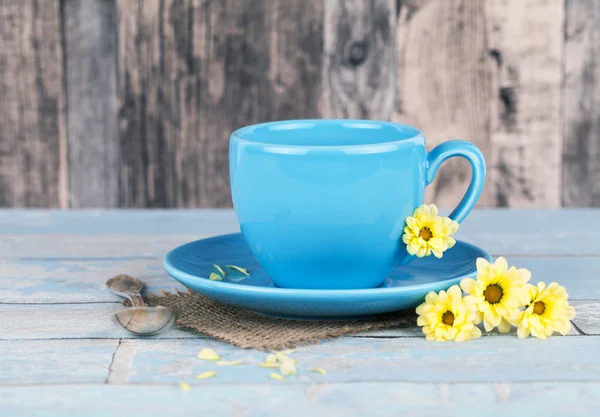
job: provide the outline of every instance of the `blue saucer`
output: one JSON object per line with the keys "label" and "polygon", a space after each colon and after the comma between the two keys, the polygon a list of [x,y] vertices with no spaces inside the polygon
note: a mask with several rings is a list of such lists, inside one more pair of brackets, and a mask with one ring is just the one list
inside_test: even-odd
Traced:
{"label": "blue saucer", "polygon": [[[259,313],[294,319],[320,319],[329,320],[352,319],[413,308],[422,302],[429,291],[445,290],[465,277],[473,277],[476,272],[476,258],[481,257],[490,260],[490,255],[476,246],[459,241],[439,259],[432,256],[415,260],[409,264],[394,269],[381,287],[371,289],[349,290],[314,290],[277,288],[256,260],[240,233],[199,240],[180,246],[167,254],[164,261],[164,267],[169,274],[189,289],[221,302],[252,310]],[[248,277],[229,269],[223,281],[214,281],[207,279],[212,272],[216,272],[212,264],[240,266],[252,274]]]}

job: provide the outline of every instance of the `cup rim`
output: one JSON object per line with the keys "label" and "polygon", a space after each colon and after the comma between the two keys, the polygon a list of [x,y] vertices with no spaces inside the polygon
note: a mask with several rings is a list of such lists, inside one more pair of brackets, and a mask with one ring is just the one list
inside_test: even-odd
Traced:
{"label": "cup rim", "polygon": [[[294,119],[268,122],[250,125],[237,129],[231,133],[230,139],[246,146],[250,146],[258,148],[266,152],[274,153],[295,154],[304,154],[310,151],[344,151],[348,153],[376,153],[397,150],[399,144],[412,141],[420,140],[424,141],[424,135],[421,130],[411,125],[379,120],[353,119],[328,119]],[[395,140],[391,140],[374,143],[354,144],[310,145],[286,144],[254,140],[243,136],[252,131],[260,128],[309,123],[314,124],[323,124],[332,122],[342,124],[366,124],[390,127],[400,130],[410,130],[415,132],[412,135]]]}

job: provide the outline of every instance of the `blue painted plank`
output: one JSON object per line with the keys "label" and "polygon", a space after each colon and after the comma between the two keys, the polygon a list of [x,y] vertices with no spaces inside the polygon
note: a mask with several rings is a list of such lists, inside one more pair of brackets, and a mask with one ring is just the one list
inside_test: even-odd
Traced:
{"label": "blue painted plank", "polygon": [[[77,302],[119,302],[120,298],[107,291],[104,285],[107,279],[118,274],[127,274],[137,277],[145,283],[147,291],[156,293],[162,289],[171,290],[175,288],[183,290],[182,286],[170,277],[164,270],[160,258],[148,259],[112,259],[70,260],[16,259],[0,260],[0,303],[54,303]],[[517,257],[508,257],[508,261],[516,266],[530,269],[533,274],[532,283],[542,280],[548,282],[556,281],[567,287],[572,299],[600,299],[600,257],[523,258]]]}
{"label": "blue painted plank", "polygon": [[[60,257],[73,256],[81,257],[124,256],[160,256],[173,247],[174,243],[215,234],[235,232],[239,229],[232,210],[133,211],[79,211],[75,212],[18,210],[20,211],[0,211],[0,230],[5,236],[0,242],[0,253],[3,257],[44,256]],[[456,237],[481,246],[494,254],[519,255],[529,254],[544,255],[600,255],[600,209],[536,210],[511,210],[481,209],[475,211],[462,225]],[[581,244],[582,231],[585,231],[585,245]],[[138,249],[137,253],[127,247],[133,244]]]}
{"label": "blue painted plank", "polygon": [[211,236],[206,234],[190,235],[138,235],[128,234],[125,229],[122,234],[96,236],[92,235],[87,236],[63,234],[59,235],[5,235],[0,238],[0,259],[66,259],[145,259],[163,257],[168,251],[187,242]]}
{"label": "blue painted plank", "polygon": [[0,385],[13,384],[92,383],[104,383],[109,375],[109,369],[113,356],[118,344],[118,340],[80,340],[76,341],[60,340],[35,340],[31,341],[0,341]]}
{"label": "blue painted plank", "polygon": [[[370,381],[421,382],[537,382],[600,381],[600,336],[553,337],[545,341],[534,339],[520,340],[514,335],[497,337],[487,337],[463,343],[432,343],[420,338],[388,339],[369,339],[345,338],[301,348],[289,356],[298,360],[299,375],[286,379],[285,383],[326,383]],[[222,343],[210,340],[181,339],[177,340],[124,340],[116,353],[109,383],[161,384],[185,381],[193,385],[232,384],[244,383],[263,384],[281,384],[267,376],[274,370],[257,367],[267,356],[264,352],[238,349]],[[228,360],[243,360],[244,364],[232,367],[221,367],[209,362],[196,360],[195,355],[204,347],[209,347]],[[217,371],[217,376],[211,380],[197,381],[193,376],[205,371]],[[307,369],[318,366],[325,368],[328,372],[326,378]]]}
{"label": "blue painted plank", "polygon": [[[131,334],[112,322],[111,315],[123,307],[117,303],[96,303],[94,304],[0,304],[0,340],[60,339],[65,338],[75,339],[86,338],[134,338]],[[587,320],[585,328],[591,328],[589,317],[594,315],[598,311],[600,302],[586,302],[576,306],[578,314],[574,321],[577,325],[580,321]],[[398,337],[414,337],[423,338],[420,330],[416,327],[391,329],[374,333],[375,336]],[[196,339],[204,337],[193,332],[175,328],[162,334],[157,338]]]}
{"label": "blue painted plank", "polygon": [[213,416],[270,416],[303,417],[310,416],[387,417],[410,416],[430,417],[565,416],[574,417],[593,416],[600,405],[600,383],[560,383],[466,384],[454,383],[430,384],[416,383],[369,383],[345,384],[330,383],[307,385],[230,385],[208,384],[185,393],[177,385],[161,386],[68,385],[64,386],[0,387],[0,408],[4,415],[15,417],[102,417],[119,415],[184,417],[208,415]]}
{"label": "blue painted plank", "polygon": [[[180,212],[164,212],[163,217],[152,217],[153,211],[148,214],[124,212],[99,214],[97,219],[88,226],[69,225],[67,213],[64,220],[55,224],[51,221],[54,217],[50,216],[50,225],[30,228],[24,225],[6,227],[0,243],[0,258],[53,258],[160,257],[176,246],[192,240],[217,234],[238,231],[232,212],[226,211],[217,213],[185,212],[181,215],[185,220],[195,214],[198,218],[184,227],[185,221],[177,220]],[[458,238],[478,245],[495,255],[558,255],[595,256],[600,255],[600,210],[564,211],[497,211],[484,210],[474,213],[463,225],[457,234]],[[581,244],[581,230],[585,230],[585,244]],[[18,211],[12,219],[19,225]],[[83,213],[75,212],[72,218],[76,219]],[[116,229],[109,221],[116,223],[120,226]]]}
{"label": "blue painted plank", "polygon": [[580,331],[587,335],[600,335],[600,303],[596,300],[573,300],[572,304],[576,308],[577,316],[575,322]]}
{"label": "blue painted plank", "polygon": [[[84,339],[88,338],[109,339],[130,338],[134,337],[111,319],[113,313],[124,307],[117,303],[102,303],[100,304],[49,304],[45,305],[29,304],[6,304],[0,305],[0,340],[68,339]],[[154,338],[203,338],[203,336],[180,329],[174,328]]]}
{"label": "blue painted plank", "polygon": [[162,266],[162,260],[158,258],[147,259],[85,260],[24,260],[20,259],[0,260],[0,303],[47,303],[120,302],[122,299],[108,291],[105,286],[105,282],[110,278],[119,274],[126,274],[137,277],[145,284],[145,291],[151,293],[157,293],[161,290],[172,290],[176,288],[182,291],[186,289],[167,274]]}
{"label": "blue painted plank", "polygon": [[238,232],[239,228],[235,215],[231,209],[157,210],[46,210],[26,209],[22,210],[0,209],[0,234],[9,235],[45,235],[66,234],[84,236],[98,236],[124,233],[146,235],[169,234],[199,234],[208,235]]}
{"label": "blue painted plank", "polygon": [[[66,231],[75,235],[93,235],[118,234],[126,230],[134,234],[167,234],[226,233],[238,230],[236,217],[232,209],[156,210],[70,210],[0,209],[0,234],[58,234]],[[481,233],[530,233],[545,234],[570,233],[574,235],[580,235],[582,229],[587,232],[600,229],[600,209],[561,209],[557,210],[537,209],[488,209],[478,208],[473,211],[461,226],[461,231],[471,235]],[[442,214],[447,214],[448,210],[441,210]],[[576,228],[583,225],[584,229]]]}

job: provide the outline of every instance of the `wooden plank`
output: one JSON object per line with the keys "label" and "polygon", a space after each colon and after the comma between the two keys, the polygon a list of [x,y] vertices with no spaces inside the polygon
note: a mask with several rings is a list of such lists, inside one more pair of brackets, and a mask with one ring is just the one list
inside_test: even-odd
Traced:
{"label": "wooden plank", "polygon": [[[137,277],[145,283],[145,291],[157,294],[160,290],[185,289],[164,271],[161,258],[150,259],[97,259],[83,260],[39,259],[0,259],[0,304],[62,303],[109,302],[118,302],[122,299],[106,290],[105,283],[110,277],[120,274],[127,274]],[[507,257],[509,264],[528,269],[533,273],[532,282],[544,281],[548,283],[555,281],[566,287],[571,299],[600,299],[600,257],[536,258]]]}
{"label": "wooden plank", "polygon": [[[233,209],[201,209],[196,210],[97,210],[66,211],[56,210],[0,210],[0,236],[7,235],[55,235],[68,234],[74,236],[91,236],[125,234],[138,235],[179,235],[231,233],[240,231]],[[535,239],[559,240],[581,236],[581,230],[585,230],[590,242],[585,243],[593,245],[596,235],[589,235],[600,228],[600,209],[565,209],[557,210],[487,209],[479,208],[472,212],[462,224],[458,233],[464,237],[493,235],[502,240],[512,236],[524,242]],[[441,208],[441,213],[447,215],[450,210]]]}
{"label": "wooden plank", "polygon": [[13,234],[29,235],[56,234],[84,235],[133,234],[151,235],[164,234],[221,234],[239,232],[239,225],[232,209],[164,210],[76,210],[71,211],[57,210],[11,210],[0,210],[0,235]]}
{"label": "wooden plank", "polygon": [[[417,1],[401,2],[400,12],[396,35],[396,51],[397,55],[396,76],[397,80],[394,121],[415,125],[424,131],[430,148],[442,142],[452,139],[465,139],[478,144],[490,165],[492,153],[489,131],[490,115],[489,104],[492,99],[490,80],[491,64],[488,57],[488,48],[485,41],[485,24],[484,1],[452,0],[448,1]],[[434,182],[427,190],[426,199],[440,206],[453,207],[466,189],[471,177],[471,169],[468,163],[460,158],[456,158],[443,165]],[[492,187],[487,186],[478,203],[484,206],[495,206]],[[488,184],[493,183],[493,169],[488,174]]]}
{"label": "wooden plank", "polygon": [[[142,235],[114,234],[105,236],[39,235],[4,235],[0,241],[0,259],[20,258],[29,259],[59,259],[68,260],[102,258],[120,259],[129,258],[144,259],[162,257],[170,250],[182,244],[215,234]],[[511,234],[508,230],[496,233],[484,228],[485,232],[480,231],[474,234],[459,232],[458,239],[478,245],[495,256],[523,257],[536,256],[596,256],[600,251],[599,232],[589,229],[575,229],[571,232],[562,233],[557,236],[547,232],[529,234],[518,230]],[[586,230],[586,245],[581,245],[581,234],[578,230]]]}
{"label": "wooden plank", "polygon": [[[78,304],[0,304],[0,315],[3,319],[0,323],[0,340],[64,339],[106,338],[110,339],[119,338],[132,338],[133,336],[111,321],[111,315],[124,307],[120,303],[100,302],[102,303]],[[581,330],[585,333],[596,334],[590,328],[593,317],[598,308],[595,303],[574,301],[578,314],[574,321],[576,325],[582,324]],[[368,337],[413,338],[424,339],[420,329],[413,326],[359,334],[360,338]],[[177,329],[173,329],[158,336],[164,339],[204,339],[198,333]],[[579,334],[574,330],[571,335],[575,336]],[[495,334],[486,334],[487,337]],[[597,326],[597,321],[592,325]]]}
{"label": "wooden plank", "polygon": [[64,109],[61,35],[59,1],[28,0],[18,1],[2,0],[0,4],[0,99],[0,207],[66,207],[67,186],[66,145],[64,122]]}
{"label": "wooden plank", "polygon": [[4,235],[0,241],[0,257],[5,259],[17,257],[28,259],[50,258],[69,259],[110,258],[140,258],[144,259],[162,257],[170,250],[182,244],[208,236],[204,235],[140,235],[116,234],[107,236],[37,235]]}
{"label": "wooden plank", "polygon": [[39,341],[0,341],[0,362],[2,370],[0,374],[0,385],[51,384],[86,383],[104,383],[109,374],[109,367],[118,344],[118,340],[47,340]]}
{"label": "wooden plank", "polygon": [[575,322],[578,328],[586,335],[600,335],[600,302],[595,299],[593,300],[573,300],[572,303],[576,310],[577,316]]}
{"label": "wooden plank", "polygon": [[600,134],[600,121],[597,116],[600,104],[599,84],[600,80],[600,66],[597,58],[600,33],[600,3],[593,0],[565,0],[565,26],[563,104],[564,121],[563,132],[564,137],[563,148],[562,202],[564,206],[600,206],[600,146],[597,138]]}
{"label": "wooden plank", "polygon": [[[212,211],[86,212],[64,213],[40,211],[0,211],[0,258],[60,258],[64,259],[93,258],[161,257],[177,245],[211,235],[239,231],[233,211]],[[595,256],[600,254],[600,213],[597,209],[549,210],[486,210],[478,209],[464,221],[457,235],[459,239],[478,245],[494,255],[515,256],[546,256],[550,255],[577,256]],[[581,245],[582,231],[585,230],[585,245]]]}
{"label": "wooden plank", "polygon": [[[118,303],[100,303],[98,304],[29,304],[0,304],[0,340],[68,339],[111,339],[130,338],[134,337],[119,325],[112,321],[112,314],[125,307]],[[200,335],[174,328],[156,337],[175,339],[180,338],[204,338]]]}
{"label": "wooden plank", "polygon": [[285,409],[285,415],[290,417],[343,415],[350,417],[370,416],[381,417],[404,415],[463,417],[514,415],[568,415],[574,417],[587,416],[600,405],[600,384],[575,382],[555,383],[489,383],[481,384],[372,382],[359,384],[345,384],[325,383],[300,386],[287,382],[278,385],[219,385],[214,380],[189,392],[182,391],[177,385],[159,386],[66,385],[62,386],[0,387],[0,408],[12,417],[28,417],[33,415],[43,417],[103,417],[107,415],[135,415],[185,417],[191,415],[279,416]]}
{"label": "wooden plank", "polygon": [[122,155],[120,202],[127,207],[170,207],[231,206],[228,176],[228,136],[233,129],[248,124],[272,119],[317,116],[319,92],[323,7],[320,1],[276,1],[256,0],[240,3],[232,0],[221,2],[158,0],[136,1],[118,0],[118,63],[119,131]]}
{"label": "wooden plank", "polygon": [[141,280],[145,286],[143,290],[149,293],[158,293],[162,290],[171,290],[176,288],[184,292],[185,288],[167,274],[162,267],[162,258],[149,259],[93,260],[86,261],[42,260],[0,260],[0,303],[4,304],[13,303],[25,304],[32,303],[74,303],[97,302],[120,302],[122,299],[106,290],[105,283],[108,279],[116,275],[123,274],[134,276]]}
{"label": "wooden plank", "polygon": [[492,181],[489,186],[492,190],[495,205],[511,207],[559,207],[561,203],[561,156],[562,152],[561,123],[561,84],[562,80],[564,4],[563,0],[490,0],[485,2],[486,34],[490,56],[496,64],[492,73],[492,89],[494,98],[491,102],[491,163]]}
{"label": "wooden plank", "polygon": [[[308,372],[311,367],[320,366],[327,370],[326,383],[370,381],[375,382],[391,381],[398,382],[530,382],[599,381],[600,361],[596,354],[600,340],[597,336],[556,337],[543,341],[535,339],[521,340],[514,336],[502,336],[501,344],[498,337],[486,337],[464,343],[431,343],[422,338],[378,339],[344,338],[300,348],[290,356],[298,361],[299,375],[289,381],[293,383],[321,383],[325,380],[320,374]],[[266,353],[253,350],[244,350],[210,340],[186,339],[175,340],[123,340],[114,358],[109,383],[162,384],[184,381],[205,385],[250,383],[255,384],[279,384],[268,378],[271,369],[258,367],[259,363],[265,359]],[[243,360],[243,364],[231,367],[221,367],[195,358],[198,351],[207,346],[228,360]],[[216,370],[219,374],[212,381],[194,381],[195,375],[208,370]],[[459,373],[455,364],[461,364]]]}
{"label": "wooden plank", "polygon": [[338,118],[379,119],[385,120],[389,119],[393,109],[395,93],[394,89],[395,39],[395,2],[391,0],[376,0],[368,2],[357,0],[347,1],[336,0],[325,2],[323,80],[323,104],[324,116]]}
{"label": "wooden plank", "polygon": [[69,171],[69,207],[77,208],[86,207],[116,207],[120,204],[118,200],[119,148],[117,129],[116,96],[116,17],[114,0],[62,0],[62,15],[64,28],[65,62],[65,71],[68,115],[67,128]]}

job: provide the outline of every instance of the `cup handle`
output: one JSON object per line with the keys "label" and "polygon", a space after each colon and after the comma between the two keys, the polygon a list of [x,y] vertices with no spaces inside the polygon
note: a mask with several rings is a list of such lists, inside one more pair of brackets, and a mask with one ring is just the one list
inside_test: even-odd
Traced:
{"label": "cup handle", "polygon": [[463,198],[449,216],[452,219],[460,223],[468,215],[475,205],[480,196],[484,186],[486,174],[486,169],[484,157],[478,147],[471,143],[463,140],[452,140],[443,143],[435,147],[427,156],[428,166],[426,173],[426,185],[431,184],[438,170],[443,162],[452,157],[459,156],[468,160],[472,169],[472,177],[468,188]]}

